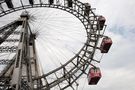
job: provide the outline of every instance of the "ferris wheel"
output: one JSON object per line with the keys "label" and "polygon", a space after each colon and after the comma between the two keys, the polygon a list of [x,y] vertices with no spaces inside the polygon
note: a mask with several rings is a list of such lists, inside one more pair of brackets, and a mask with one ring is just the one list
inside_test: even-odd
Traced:
{"label": "ferris wheel", "polygon": [[[97,57],[102,57],[103,53],[108,53],[109,50],[112,44],[112,41],[110,37],[104,35],[105,30],[106,26],[105,23],[106,19],[101,15],[95,15],[94,10],[89,3],[83,3],[77,0],[1,0],[0,3],[0,64],[0,90],[66,90],[71,90],[69,89],[75,90],[75,86],[79,86],[78,79],[84,74],[86,74],[88,78],[88,85],[96,85],[101,77],[101,73],[100,69],[97,65],[100,61],[101,58]],[[48,63],[53,61],[53,64]]]}

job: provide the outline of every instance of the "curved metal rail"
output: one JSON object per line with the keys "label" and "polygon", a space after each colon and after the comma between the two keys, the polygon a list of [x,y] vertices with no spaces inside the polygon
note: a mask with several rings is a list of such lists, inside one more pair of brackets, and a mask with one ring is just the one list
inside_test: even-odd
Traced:
{"label": "curved metal rail", "polygon": [[[34,89],[39,90],[48,90],[56,86],[58,86],[60,89],[61,90],[65,89],[69,87],[73,88],[72,84],[76,83],[77,84],[76,80],[83,74],[84,74],[87,68],[91,65],[92,65],[91,62],[93,61],[93,57],[97,48],[98,41],[101,35],[101,30],[99,30],[97,26],[98,26],[98,22],[97,20],[98,16],[95,15],[91,7],[89,13],[90,14],[85,14],[85,9],[86,5],[83,3],[77,0],[60,0],[55,4],[44,3],[40,1],[39,3],[32,4],[26,5],[20,0],[22,6],[16,7],[14,5],[14,8],[6,10],[2,5],[6,1],[0,2],[1,11],[0,13],[0,17],[4,16],[13,12],[25,9],[32,8],[46,7],[50,8],[54,8],[66,11],[70,13],[76,17],[81,21],[85,28],[86,29],[87,37],[86,43],[84,45],[76,55],[64,64],[50,72],[38,77],[39,78],[33,78],[33,81],[37,81],[38,82],[38,86]],[[70,1],[72,1],[72,5],[70,8],[67,3]],[[54,77],[55,79],[50,81],[49,79],[50,77]],[[42,81],[45,81],[45,83],[40,85],[41,82],[42,84]],[[70,69],[68,69],[68,66],[73,67]],[[61,85],[61,83],[65,83],[65,85]],[[55,0],[54,0],[55,2],[57,1]],[[95,59],[94,61],[96,61]]]}

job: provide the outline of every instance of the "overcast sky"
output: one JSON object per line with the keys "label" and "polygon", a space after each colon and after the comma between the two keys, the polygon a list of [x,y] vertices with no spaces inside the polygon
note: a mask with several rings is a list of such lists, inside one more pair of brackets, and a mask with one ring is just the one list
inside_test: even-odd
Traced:
{"label": "overcast sky", "polygon": [[102,76],[103,76],[97,86],[89,86],[86,84],[84,88],[85,89],[78,89],[81,90],[135,90],[135,67],[134,69],[135,63],[135,21],[134,19],[135,15],[135,1],[133,0],[80,0],[82,1],[91,3],[92,7],[94,7],[96,8],[96,12],[98,15],[102,15],[106,17],[107,21],[106,23],[107,25],[106,33],[105,34],[111,37],[113,41],[113,45],[110,50],[108,54],[104,55],[104,56],[101,63]]}
{"label": "overcast sky", "polygon": [[[85,2],[89,2],[93,8],[97,8],[96,9],[95,13],[98,15],[102,15],[106,17],[107,20],[106,25],[107,23],[107,28],[105,33],[106,35],[111,37],[113,41],[113,44],[109,52],[109,53],[104,55],[100,65],[101,66],[102,76],[101,80],[99,81],[98,85],[94,86],[88,86],[87,82],[87,78],[81,78],[80,81],[79,79],[80,85],[78,90],[120,90],[118,89],[125,90],[135,90],[135,67],[134,69],[135,63],[135,49],[134,51],[135,45],[135,36],[134,38],[135,32],[135,19],[134,21],[135,13],[135,1],[133,0],[81,0],[79,1]],[[83,81],[81,80],[82,79],[83,79]]]}

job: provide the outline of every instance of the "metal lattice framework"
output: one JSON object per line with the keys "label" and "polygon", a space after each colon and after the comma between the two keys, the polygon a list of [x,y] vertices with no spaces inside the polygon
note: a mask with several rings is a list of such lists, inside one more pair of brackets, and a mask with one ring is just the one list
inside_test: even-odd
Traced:
{"label": "metal lattice framework", "polygon": [[[10,23],[0,28],[0,34],[3,35],[0,39],[0,44],[4,42],[10,42],[14,41],[15,42],[19,41],[19,46],[4,46],[0,47],[0,53],[5,52],[12,52],[16,53],[13,59],[11,60],[4,59],[0,60],[0,64],[8,64],[4,70],[0,73],[0,89],[5,90],[16,90],[49,90],[54,87],[58,86],[60,90],[63,90],[70,87],[70,88],[74,89],[73,84],[79,84],[75,81],[81,76],[86,73],[86,69],[91,65],[92,65],[91,62],[95,62],[99,63],[99,61],[98,61],[93,58],[95,53],[96,49],[99,49],[97,45],[98,45],[99,38],[103,37],[104,30],[100,30],[100,28],[98,28],[98,16],[95,15],[92,8],[90,6],[90,10],[86,10],[86,4],[81,2],[77,0],[49,0],[50,2],[45,3],[44,0],[39,0],[39,1],[34,3],[33,0],[29,0],[30,4],[29,5],[25,5],[23,1],[24,0],[20,0],[21,6],[18,7],[14,6],[8,9],[7,9],[2,5],[5,4],[7,0],[2,0],[4,1],[0,1],[0,17],[4,16],[13,12],[25,9],[32,8],[39,8],[41,7],[54,8],[66,11],[77,17],[82,23],[86,29],[87,37],[86,43],[84,45],[76,55],[64,64],[48,73],[44,74],[41,76],[39,75],[37,62],[35,47],[34,35],[32,33],[29,37],[28,34],[29,33],[28,15],[24,16],[23,15],[20,19]],[[20,40],[18,39],[7,39],[7,37],[13,33],[16,34],[21,34]],[[14,30],[21,25],[22,25],[22,30],[19,32]],[[54,77],[56,79],[51,80],[51,81],[47,79],[50,77]],[[29,72],[32,70],[32,66],[29,65],[33,65],[35,69],[35,71]],[[68,66],[72,66],[72,68],[68,70]],[[27,74],[22,74],[22,72],[27,72]],[[33,55],[35,56],[31,56],[31,53],[35,54]],[[31,60],[33,60],[35,64],[33,64]],[[22,67],[28,68],[25,70]],[[103,29],[105,29],[105,25]],[[34,75],[32,74],[35,73]],[[13,76],[15,75],[16,77]]]}

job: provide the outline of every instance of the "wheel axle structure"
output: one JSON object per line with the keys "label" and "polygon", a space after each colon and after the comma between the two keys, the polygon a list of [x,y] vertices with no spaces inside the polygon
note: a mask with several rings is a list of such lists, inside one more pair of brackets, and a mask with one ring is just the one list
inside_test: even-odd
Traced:
{"label": "wheel axle structure", "polygon": [[[89,3],[83,3],[77,0],[1,0],[0,3],[0,17],[2,17],[14,12],[21,10],[25,10],[20,16],[20,18],[1,27],[0,30],[0,36],[1,34],[0,41],[0,53],[14,53],[14,56],[10,60],[4,58],[0,60],[0,65],[5,65],[4,69],[0,72],[0,90],[48,90],[53,89],[58,86],[58,90],[65,90],[65,89],[69,90],[69,88],[75,90],[75,89],[74,85],[78,85],[77,81],[83,74],[87,74],[86,70],[91,66],[94,67],[97,67],[91,63],[94,62],[99,63],[101,62],[93,58],[97,50],[100,50],[99,44],[99,40],[107,36],[104,36],[104,32],[106,27],[107,26],[103,24],[101,29],[100,25],[101,25],[98,18],[101,17],[96,15],[95,14]],[[27,9],[31,9],[34,8],[50,8],[59,9],[67,12],[73,15],[80,20],[80,21],[83,25],[86,31],[87,37],[87,39],[83,46],[78,53],[75,54],[75,56],[57,68],[47,73],[41,74],[40,71],[39,66],[35,44],[36,36],[32,31],[30,26],[29,21],[31,17],[27,11]],[[17,42],[20,43],[16,46],[3,46],[1,45],[6,42],[7,43],[13,42]],[[8,37],[12,35],[13,34],[19,35],[21,36],[17,39],[9,39]],[[21,27],[21,31],[16,31],[17,27]],[[50,76],[51,77],[55,78],[53,80],[49,80]],[[69,66],[73,68],[68,69]],[[15,4],[18,3],[20,4]]]}

